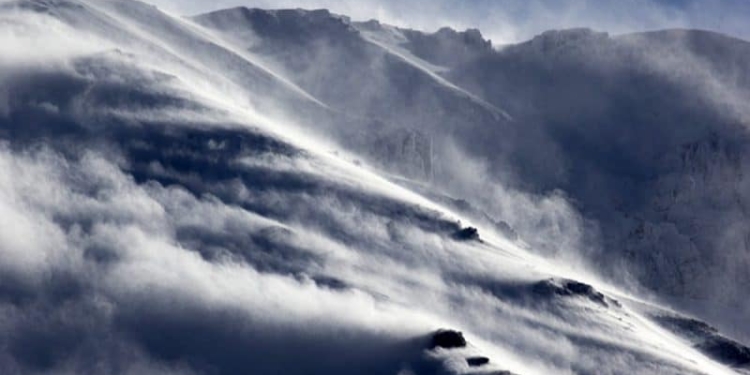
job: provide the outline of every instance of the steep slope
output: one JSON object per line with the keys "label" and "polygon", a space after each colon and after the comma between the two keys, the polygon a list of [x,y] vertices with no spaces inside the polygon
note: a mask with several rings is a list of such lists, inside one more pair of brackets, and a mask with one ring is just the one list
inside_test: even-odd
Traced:
{"label": "steep slope", "polygon": [[[744,365],[745,348],[709,329],[705,335],[721,345],[688,340],[678,328],[674,334],[652,323],[647,317],[689,318],[647,303],[563,265],[549,263],[482,226],[472,226],[465,218],[348,160],[347,153],[330,153],[331,144],[303,134],[297,125],[235,100],[224,85],[244,73],[206,69],[207,54],[231,53],[220,40],[187,48],[185,40],[202,41],[202,29],[137,2],[77,1],[38,1],[0,8],[3,57],[0,66],[0,369],[7,374],[349,374],[509,374],[590,373],[731,374]],[[280,92],[279,107],[291,99],[320,109],[319,100],[301,94],[277,74],[263,73]],[[112,38],[139,24],[137,42]],[[251,102],[257,101],[254,83],[236,87]],[[143,40],[158,41],[158,47],[144,47]]]}
{"label": "steep slope", "polygon": [[[374,21],[357,23],[325,11],[281,10],[276,11],[236,8],[194,17],[197,22],[220,31],[238,46],[264,56],[289,74],[292,80],[340,111],[381,120],[384,124],[362,128],[349,146],[384,168],[412,179],[421,180],[457,198],[445,198],[501,229],[509,226],[541,253],[578,258],[616,279],[633,281],[678,304],[750,337],[744,319],[750,311],[744,292],[750,284],[745,271],[750,264],[745,193],[750,87],[750,43],[705,31],[675,30],[616,36],[584,29],[549,31],[529,41],[497,50],[475,30],[459,32],[444,28],[432,34],[394,27]],[[512,122],[496,121],[484,114],[494,109]],[[517,204],[518,190],[533,194],[527,203]],[[528,207],[545,207],[529,214]]]}
{"label": "steep slope", "polygon": [[[101,50],[123,48],[131,52],[137,52],[142,63],[154,66],[169,66],[189,79],[182,83],[195,86],[196,91],[205,90],[203,96],[221,95],[232,98],[237,106],[254,107],[266,111],[282,103],[312,110],[324,105],[298,87],[264,67],[243,51],[231,48],[229,43],[224,42],[192,24],[156,11],[153,6],[133,1],[97,1],[86,3],[63,0],[40,0],[36,1],[5,2],[1,5],[9,17],[18,12],[30,11],[38,16],[51,16],[52,20],[40,18],[41,23],[56,20],[70,26],[86,40],[97,40]],[[218,87],[222,92],[209,92]]]}
{"label": "steep slope", "polygon": [[[600,224],[603,249],[596,263],[614,273],[625,271],[653,290],[747,335],[746,317],[750,309],[743,296],[749,283],[745,270],[750,264],[746,209],[748,198],[743,187],[747,168],[748,118],[750,43],[708,32],[676,30],[613,37],[588,30],[547,32],[532,40],[484,56],[450,71],[449,75],[460,84],[472,88],[491,101],[495,98],[509,104],[515,117],[529,129],[525,144],[514,152],[516,173],[527,187],[540,191],[563,188],[586,214]],[[536,150],[553,150],[528,152],[523,149],[534,146]]]}
{"label": "steep slope", "polygon": [[[278,67],[296,83],[335,109],[346,114],[369,119],[352,134],[351,123],[344,123],[331,133],[343,134],[342,141],[385,167],[421,180],[431,180],[443,163],[435,161],[450,158],[444,151],[453,140],[460,140],[462,147],[492,139],[496,141],[512,129],[510,118],[500,105],[494,105],[451,83],[434,72],[436,68],[410,53],[378,38],[375,33],[362,31],[344,17],[332,14],[325,10],[307,11],[297,9],[268,11],[259,9],[234,8],[193,17],[196,22],[221,32],[238,46],[267,59],[271,65]],[[471,137],[458,137],[459,132]]]}

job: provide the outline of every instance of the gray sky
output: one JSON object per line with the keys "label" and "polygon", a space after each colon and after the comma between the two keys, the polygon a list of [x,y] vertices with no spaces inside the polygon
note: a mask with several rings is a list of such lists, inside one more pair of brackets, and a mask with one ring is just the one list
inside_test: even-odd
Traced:
{"label": "gray sky", "polygon": [[357,20],[378,19],[384,22],[431,31],[443,26],[450,26],[461,29],[475,27],[498,43],[521,41],[548,29],[586,26],[603,31],[614,33],[678,27],[709,29],[750,40],[750,0],[417,0],[145,0],[173,12],[181,14],[195,14],[228,7],[239,6],[270,8],[327,8],[337,13],[349,15]]}

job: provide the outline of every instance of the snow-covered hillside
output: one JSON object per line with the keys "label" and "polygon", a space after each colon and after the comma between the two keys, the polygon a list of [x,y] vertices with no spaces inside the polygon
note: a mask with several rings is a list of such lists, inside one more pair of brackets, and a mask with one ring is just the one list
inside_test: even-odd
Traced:
{"label": "snow-covered hillside", "polygon": [[[568,202],[566,193],[527,190],[513,169],[513,143],[526,133],[513,109],[451,76],[462,66],[494,52],[475,32],[440,31],[434,36],[373,23],[357,24],[324,11],[268,11],[236,9],[190,19],[174,16],[141,2],[97,0],[23,0],[0,2],[0,372],[4,374],[511,374],[730,374],[748,372],[750,349],[709,325],[598,275],[572,256],[549,256],[554,243],[561,250],[586,245],[590,219]],[[685,147],[682,168],[713,182],[735,171],[698,166],[736,157],[726,145]],[[684,214],[672,203],[681,199],[697,202],[715,186],[708,182],[699,189],[674,197],[658,196],[677,218]],[[470,60],[452,59],[449,51],[463,42]],[[680,176],[665,175],[659,186],[681,185]],[[444,49],[426,48],[424,43],[439,43]],[[497,156],[478,155],[497,148]]]}
{"label": "snow-covered hillside", "polygon": [[437,189],[453,197],[443,199],[476,218],[520,234],[535,252],[584,263],[613,279],[643,286],[683,308],[715,321],[743,338],[750,338],[747,271],[750,261],[744,177],[748,169],[747,132],[750,96],[750,43],[711,32],[692,30],[671,30],[616,36],[585,29],[549,31],[521,44],[493,48],[476,29],[459,32],[444,27],[433,34],[399,28],[373,21],[357,22],[323,11],[271,11],[237,8],[200,15],[194,20],[222,33],[241,47],[265,56],[302,87],[340,111],[376,119],[379,123],[352,136],[345,130],[332,133],[346,134],[340,142],[385,169],[429,184],[424,193]]}

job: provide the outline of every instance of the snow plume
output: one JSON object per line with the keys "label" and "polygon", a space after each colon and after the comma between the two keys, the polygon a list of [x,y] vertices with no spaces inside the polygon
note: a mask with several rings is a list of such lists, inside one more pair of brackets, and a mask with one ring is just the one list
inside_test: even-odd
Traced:
{"label": "snow plume", "polygon": [[596,236],[599,230],[584,217],[570,201],[568,196],[562,191],[534,194],[512,186],[515,177],[507,170],[489,165],[491,158],[480,158],[461,149],[452,142],[444,148],[445,154],[440,164],[442,171],[439,181],[435,181],[434,185],[443,187],[448,195],[467,202],[471,205],[465,214],[475,217],[489,219],[489,225],[510,239],[518,238],[529,246],[529,250],[550,259],[555,259],[582,272],[592,269],[592,264],[587,264],[588,252],[598,251],[601,245]]}
{"label": "snow plume", "polygon": [[[708,118],[699,122],[683,121],[680,127],[672,131],[672,137],[681,139],[681,144],[666,151],[657,162],[668,169],[652,186],[655,191],[650,212],[645,215],[645,237],[635,248],[651,240],[666,250],[658,261],[660,272],[683,272],[686,286],[669,285],[667,294],[674,303],[700,313],[721,324],[747,341],[750,333],[742,317],[750,313],[750,305],[743,296],[750,281],[743,270],[750,265],[750,254],[746,239],[748,232],[739,228],[747,219],[744,206],[748,198],[744,188],[749,167],[746,144],[750,127],[750,76],[746,68],[750,59],[750,43],[714,33],[684,30],[672,30],[623,36],[620,40],[626,45],[641,50],[642,63],[646,70],[689,94],[684,101],[691,104],[695,118]],[[663,267],[677,259],[683,266]],[[666,220],[655,219],[660,215],[666,215]],[[694,225],[696,229],[687,229],[687,225]],[[674,251],[674,247],[682,247],[682,251]]]}
{"label": "snow plume", "polygon": [[696,93],[712,109],[724,116],[726,121],[732,121],[750,128],[750,107],[746,100],[750,93],[748,86],[749,78],[745,68],[750,44],[746,41],[732,38],[719,34],[689,30],[668,30],[639,34],[626,35],[622,37],[624,43],[639,49],[643,62],[649,69],[670,81]]}
{"label": "snow plume", "polygon": [[[236,180],[211,184],[217,195],[193,193],[206,188],[173,171],[172,177],[187,182],[166,186],[152,179],[141,183],[118,165],[121,158],[86,150],[69,159],[46,147],[14,152],[5,144],[0,151],[0,165],[6,173],[0,181],[2,286],[2,353],[0,365],[8,374],[59,373],[172,374],[253,372],[258,373],[343,373],[392,374],[401,371],[430,372],[432,358],[424,354],[429,333],[443,326],[464,329],[473,344],[463,355],[479,352],[492,358],[493,366],[526,374],[571,373],[607,368],[614,372],[637,367],[652,373],[683,373],[691,368],[725,372],[688,348],[668,341],[669,336],[634,320],[610,302],[552,300],[537,287],[525,290],[542,277],[533,266],[484,247],[455,242],[442,233],[441,217],[385,199],[369,207],[356,201],[378,199],[362,190],[347,193],[331,185],[332,193],[316,196],[317,189],[298,190],[289,179],[263,181],[260,188]],[[461,366],[457,358],[447,357],[446,367]],[[611,313],[629,322],[625,325],[613,324]]]}
{"label": "snow plume", "polygon": [[[197,363],[185,363],[183,367],[207,365],[217,366],[221,374],[239,371],[295,373],[310,368],[340,372],[353,365],[392,367],[401,344],[408,348],[408,340],[429,329],[429,317],[380,304],[364,293],[331,289],[316,284],[312,279],[260,273],[228,255],[209,263],[196,252],[182,247],[174,236],[195,237],[237,233],[238,239],[265,231],[284,233],[289,230],[278,224],[208,198],[199,200],[184,190],[156,185],[139,186],[103,157],[87,153],[75,162],[67,162],[48,150],[14,155],[4,146],[0,159],[5,176],[1,184],[2,226],[3,332],[5,352],[2,367],[9,373],[29,373],[53,370],[57,373],[171,373],[184,371],[179,364],[171,368],[145,361],[142,350],[167,359],[185,355]],[[281,356],[294,356],[288,360],[268,361]],[[145,349],[136,350],[131,342],[139,342]],[[195,223],[197,217],[205,218],[202,226]],[[335,354],[346,350],[346,358]]]}
{"label": "snow plume", "polygon": [[[268,106],[342,121],[290,80],[194,25],[133,1],[37,1],[19,3],[36,17],[44,14],[104,39],[117,46],[90,44],[105,50],[81,51],[48,65],[11,63],[2,80],[7,99],[0,121],[0,331],[0,368],[7,374],[312,374],[452,374],[505,371],[521,374],[576,373],[732,374],[731,370],[646,319],[638,299],[586,275],[541,258],[489,227],[491,220],[471,220],[439,192],[417,193],[385,179],[373,170],[349,161],[350,155],[329,153],[328,144],[300,134],[298,126],[267,114]],[[528,211],[560,221],[574,215],[561,198],[520,198],[502,189],[481,196],[488,205],[499,197],[498,210]],[[460,98],[464,112],[494,121],[505,121],[477,101],[450,90],[440,92],[450,99]],[[437,329],[461,330],[466,342],[434,344]],[[460,176],[461,163],[446,164],[451,175]],[[454,188],[481,190],[461,178]],[[535,219],[516,219],[520,226],[534,227]],[[419,80],[435,81],[407,66]],[[564,242],[552,229],[548,240]],[[478,173],[487,165],[468,163]],[[340,121],[321,129],[340,129]],[[653,305],[659,315],[670,312]]]}
{"label": "snow plume", "polygon": [[[412,180],[409,185],[486,226],[487,230],[526,242],[532,252],[559,259],[579,270],[592,269],[636,290],[640,284],[668,295],[700,294],[712,301],[708,280],[675,275],[694,275],[695,265],[712,257],[715,246],[681,252],[690,239],[679,233],[680,242],[666,241],[670,229],[654,231],[660,251],[632,249],[627,236],[638,232],[639,208],[650,203],[648,179],[673,168],[670,154],[713,131],[723,132],[747,121],[747,108],[742,41],[703,32],[676,31],[614,36],[585,29],[549,32],[494,53],[476,34],[445,31],[413,37],[406,31],[381,23],[353,23],[325,11],[229,9],[193,18],[199,23],[222,33],[240,47],[265,58],[269,65],[333,108],[358,120],[323,121],[310,125],[358,155],[357,160]],[[479,56],[455,63],[427,53],[452,39],[472,42],[456,45],[451,55]],[[738,255],[733,259],[744,259],[744,245],[737,243]],[[739,279],[734,275],[721,274],[728,282]],[[744,286],[730,287],[741,297]],[[669,282],[658,276],[672,274]]]}
{"label": "snow plume", "polygon": [[[82,54],[91,53],[107,48],[107,43],[94,35],[77,30],[55,18],[43,15],[18,11],[10,11],[4,10],[0,18],[0,22],[3,32],[0,36],[0,66],[6,66],[12,64],[22,64],[52,62]],[[0,7],[5,6],[10,8],[9,4],[0,3]]]}
{"label": "snow plume", "polygon": [[449,207],[473,218],[486,221],[489,230],[500,224],[499,236],[508,235],[515,229],[523,234],[523,240],[531,242],[533,250],[546,255],[581,259],[582,249],[596,246],[595,235],[584,234],[584,220],[560,192],[533,194],[518,189],[507,158],[507,151],[514,143],[529,142],[519,139],[518,126],[499,103],[491,104],[442,78],[433,71],[440,68],[416,56],[402,45],[408,41],[405,31],[383,24],[354,24],[326,11],[311,12],[294,10],[272,11],[236,8],[195,17],[197,22],[219,32],[238,46],[264,58],[266,62],[336,110],[360,120],[331,121],[327,124],[310,124],[315,130],[357,154],[357,159],[375,167],[412,180]]}

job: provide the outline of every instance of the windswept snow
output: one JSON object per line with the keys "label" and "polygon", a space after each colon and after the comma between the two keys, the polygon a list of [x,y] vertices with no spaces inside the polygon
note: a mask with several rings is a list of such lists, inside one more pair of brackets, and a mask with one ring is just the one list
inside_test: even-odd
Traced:
{"label": "windswept snow", "polygon": [[415,56],[406,50],[397,45],[391,44],[394,40],[393,38],[383,37],[381,33],[364,30],[361,30],[362,36],[369,42],[381,48],[423,72],[439,83],[467,97],[501,116],[506,120],[512,120],[512,116],[505,111],[477,96],[457,86],[439,75],[441,69]]}
{"label": "windswept snow", "polygon": [[[37,0],[0,7],[0,41],[13,42],[0,48],[11,56],[0,60],[0,322],[0,372],[7,374],[422,374],[572,374],[577,373],[732,374],[736,371],[699,351],[689,339],[655,324],[655,315],[673,313],[652,303],[647,311],[640,300],[579,268],[544,259],[499,231],[389,179],[375,169],[352,161],[352,150],[331,152],[337,142],[302,120],[306,114],[328,114],[328,106],[211,30],[134,1],[65,1]],[[487,106],[484,102],[440,77],[430,66],[378,40],[368,39],[443,85]],[[17,47],[26,44],[40,46],[71,45],[27,54]],[[51,24],[57,34],[44,33]],[[453,332],[440,339],[436,332]]]}

